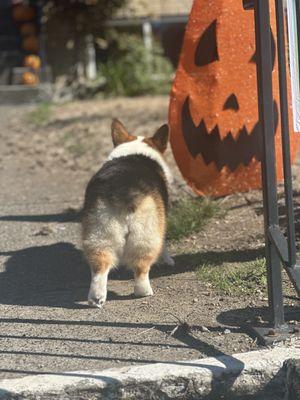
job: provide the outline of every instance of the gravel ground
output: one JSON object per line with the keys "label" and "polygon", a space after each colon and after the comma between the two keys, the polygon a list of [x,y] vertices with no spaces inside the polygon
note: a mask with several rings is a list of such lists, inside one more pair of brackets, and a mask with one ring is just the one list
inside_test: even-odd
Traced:
{"label": "gravel ground", "polygon": [[[200,254],[217,256],[229,262],[254,259],[261,253],[263,245],[263,221],[261,213],[261,196],[259,191],[224,198],[223,203],[228,211],[224,220],[213,219],[204,231],[169,246],[177,264],[174,268],[158,265],[153,269],[152,279],[155,296],[144,299],[136,299],[132,297],[133,285],[132,276],[123,271],[118,271],[110,278],[108,301],[103,310],[88,308],[86,302],[89,283],[89,271],[81,253],[77,210],[81,207],[85,185],[93,172],[97,170],[111,149],[109,129],[111,117],[119,117],[132,131],[149,134],[167,119],[168,98],[164,97],[102,100],[71,103],[54,107],[41,127],[28,122],[28,113],[35,109],[28,106],[2,107],[0,111],[1,136],[0,161],[1,174],[0,185],[1,228],[0,277],[0,377],[11,377],[56,371],[101,369],[114,366],[191,359],[256,349],[258,345],[240,326],[256,314],[264,315],[267,305],[266,298],[256,294],[233,298],[219,293],[197,279],[195,272],[195,257]],[[192,194],[181,178],[169,151],[167,157],[176,178],[172,193],[173,199]]]}

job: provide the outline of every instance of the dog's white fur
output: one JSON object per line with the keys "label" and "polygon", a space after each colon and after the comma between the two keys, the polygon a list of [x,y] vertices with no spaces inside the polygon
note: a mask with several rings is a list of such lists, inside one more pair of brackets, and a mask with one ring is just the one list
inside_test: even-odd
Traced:
{"label": "dog's white fur", "polygon": [[[91,270],[92,277],[88,296],[88,301],[90,306],[95,307],[101,308],[104,303],[105,303],[107,295],[107,283],[109,270],[101,274],[96,274]],[[95,300],[93,299],[97,299],[97,303]]]}
{"label": "dog's white fur", "polygon": [[[161,227],[158,220],[154,199],[150,196],[146,196],[135,212],[129,214],[123,209],[117,211],[111,208],[108,203],[100,199],[98,199],[96,208],[97,212],[87,216],[83,231],[83,243],[86,253],[92,252],[97,249],[108,249],[113,256],[112,264],[109,269],[115,267],[120,264],[124,264],[135,269],[136,258],[137,250],[140,255],[152,258],[154,263],[161,250],[163,260],[167,265],[174,266],[174,261],[168,254],[165,246],[161,249]],[[166,163],[163,158],[158,152],[142,141],[144,137],[139,137],[136,140],[124,143],[116,147],[109,155],[108,160],[130,155],[141,154],[154,160],[161,166],[168,184],[172,183],[172,175]],[[92,273],[91,283],[88,298],[90,306],[101,308],[106,300],[108,272],[102,273]],[[142,276],[135,276],[135,281],[134,292],[136,296],[148,296],[153,294],[149,278],[149,273]]]}
{"label": "dog's white fur", "polygon": [[173,177],[168,166],[159,152],[155,150],[143,141],[145,138],[142,136],[138,136],[136,140],[124,143],[118,146],[112,151],[108,157],[108,160],[110,160],[121,157],[131,155],[143,155],[150,158],[158,163],[161,167],[164,173],[164,175],[169,186],[173,181]]}

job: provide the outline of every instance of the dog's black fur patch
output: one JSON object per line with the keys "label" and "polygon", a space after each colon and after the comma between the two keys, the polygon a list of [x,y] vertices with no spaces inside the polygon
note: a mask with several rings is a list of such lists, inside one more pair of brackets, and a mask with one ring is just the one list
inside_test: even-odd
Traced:
{"label": "dog's black fur patch", "polygon": [[98,198],[102,199],[108,204],[115,208],[127,209],[129,211],[134,211],[142,199],[149,194],[158,193],[161,197],[167,211],[168,205],[168,192],[167,185],[162,168],[157,162],[146,156],[142,155],[130,155],[122,157],[116,158],[106,162],[92,178],[88,184],[86,189],[84,207],[83,212],[94,207]]}

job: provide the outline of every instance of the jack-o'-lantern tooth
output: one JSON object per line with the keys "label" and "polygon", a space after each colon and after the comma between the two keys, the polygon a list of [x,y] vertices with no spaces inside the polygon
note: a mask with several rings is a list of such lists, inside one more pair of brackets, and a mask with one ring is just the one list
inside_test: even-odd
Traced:
{"label": "jack-o'-lantern tooth", "polygon": [[[200,154],[206,165],[213,162],[220,172],[223,167],[227,167],[231,172],[235,171],[238,166],[242,164],[247,167],[254,157],[257,161],[261,161],[262,154],[261,131],[258,121],[250,132],[246,130],[245,126],[240,129],[237,137],[235,139],[230,131],[227,135],[221,137],[218,125],[215,125],[213,129],[209,130],[206,125],[204,119],[201,120],[198,126],[194,124],[190,110],[189,103],[189,97],[187,97],[184,102],[182,110],[182,130],[185,143],[191,156],[195,158]],[[278,123],[278,107],[276,101],[274,101],[274,135],[276,131]]]}

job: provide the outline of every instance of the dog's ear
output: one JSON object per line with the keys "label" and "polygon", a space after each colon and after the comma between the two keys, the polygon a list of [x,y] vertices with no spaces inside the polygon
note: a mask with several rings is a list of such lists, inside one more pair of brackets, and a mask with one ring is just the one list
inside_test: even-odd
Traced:
{"label": "dog's ear", "polygon": [[111,127],[112,140],[115,147],[125,142],[126,142],[134,140],[134,136],[130,135],[127,131],[123,124],[117,119],[113,119]]}
{"label": "dog's ear", "polygon": [[166,151],[169,138],[169,128],[167,124],[164,124],[158,129],[151,139],[155,147],[162,153],[163,153]]}

